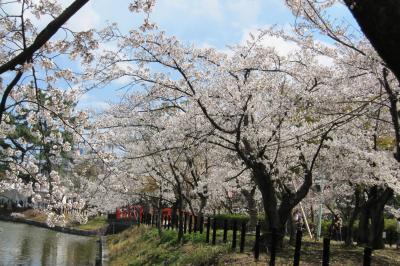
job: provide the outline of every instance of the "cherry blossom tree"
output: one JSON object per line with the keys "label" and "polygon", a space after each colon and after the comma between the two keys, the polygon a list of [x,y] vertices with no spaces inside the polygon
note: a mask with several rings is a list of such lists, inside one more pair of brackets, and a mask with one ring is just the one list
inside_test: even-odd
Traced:
{"label": "cherry blossom tree", "polygon": [[[318,64],[316,53],[304,53],[300,51],[285,57],[278,56],[273,49],[264,48],[259,42],[269,33],[268,31],[254,38],[245,45],[234,47],[231,57],[211,49],[196,49],[182,45],[174,38],[166,37],[164,33],[144,35],[132,30],[129,36],[118,36],[121,48],[118,53],[107,52],[99,62],[101,71],[95,74],[103,77],[103,81],[109,81],[125,76],[132,78],[131,84],[141,84],[145,89],[148,102],[164,103],[178,109],[183,108],[189,117],[203,120],[203,128],[195,128],[204,135],[208,135],[208,142],[234,153],[243,162],[243,167],[251,171],[253,180],[262,194],[266,217],[269,222],[269,229],[276,232],[282,238],[285,224],[290,215],[290,210],[305,197],[312,184],[314,166],[330,131],[340,123],[340,118],[334,123],[335,119],[319,115],[315,111],[320,105],[317,100],[322,94],[314,89],[321,84],[315,82],[317,76],[325,77],[326,68]],[[117,62],[130,62],[139,64],[139,68],[131,67],[119,68]],[[150,68],[153,64],[172,72],[152,73]],[[301,184],[298,190],[294,192],[292,183],[293,177]],[[187,118],[186,123],[192,121]]]}
{"label": "cherry blossom tree", "polygon": [[[77,97],[82,94],[82,90],[78,89],[83,74],[71,69],[76,64],[87,64],[93,60],[93,54],[98,47],[103,36],[101,31],[97,33],[94,29],[76,32],[67,27],[66,22],[90,0],[76,0],[65,8],[60,1],[37,1],[23,0],[17,1],[1,2],[0,61],[0,89],[2,96],[0,107],[0,135],[5,138],[2,144],[2,152],[5,166],[2,181],[1,190],[16,189],[32,196],[35,201],[44,200],[49,207],[49,223],[56,221],[61,222],[65,220],[60,214],[63,207],[83,209],[87,207],[87,199],[82,199],[84,192],[79,195],[73,191],[77,183],[84,183],[72,170],[66,175],[59,170],[74,168],[66,165],[65,158],[69,157],[69,162],[73,162],[73,152],[79,148],[78,144],[89,144],[84,135],[87,116],[84,112],[75,111]],[[144,12],[149,14],[154,4],[151,0],[139,1],[130,4],[129,9],[133,12]],[[146,17],[143,29],[154,27]],[[41,197],[39,191],[48,191],[47,195]],[[73,203],[67,202],[66,197],[74,199]],[[21,133],[22,128],[29,132]],[[90,150],[95,148],[89,145]],[[64,67],[69,64],[71,68]],[[49,22],[43,26],[43,22]]]}

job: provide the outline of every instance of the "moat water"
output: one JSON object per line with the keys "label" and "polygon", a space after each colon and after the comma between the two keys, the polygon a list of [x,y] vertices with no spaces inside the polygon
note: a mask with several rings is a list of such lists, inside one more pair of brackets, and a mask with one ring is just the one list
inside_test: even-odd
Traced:
{"label": "moat water", "polygon": [[17,265],[30,265],[34,266],[39,265],[74,265],[94,265],[96,254],[96,238],[72,235],[24,224],[6,222],[0,221],[0,266]]}

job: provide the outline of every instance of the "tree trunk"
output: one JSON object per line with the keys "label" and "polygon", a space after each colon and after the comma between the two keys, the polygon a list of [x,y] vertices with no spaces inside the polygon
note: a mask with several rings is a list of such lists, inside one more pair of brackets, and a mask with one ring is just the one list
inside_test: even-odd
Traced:
{"label": "tree trunk", "polygon": [[247,211],[249,215],[249,221],[248,230],[253,231],[254,231],[257,224],[257,214],[258,216],[257,207],[257,203],[254,197],[256,189],[256,185],[255,187],[254,185],[250,192],[244,189],[241,190],[241,192],[245,198],[246,199],[247,207]]}
{"label": "tree trunk", "polygon": [[383,234],[384,226],[384,222],[383,209],[374,208],[370,210],[371,217],[371,221],[369,241],[371,248],[376,249],[383,249],[384,247],[384,243],[382,235]]}
{"label": "tree trunk", "polygon": [[356,187],[354,195],[355,195],[355,206],[348,220],[347,225],[345,237],[345,245],[350,247],[353,243],[353,229],[354,223],[358,216],[361,210],[361,205],[366,203],[365,202],[361,202],[363,198],[362,195],[362,190],[358,187]]}
{"label": "tree trunk", "polygon": [[201,217],[203,216],[204,208],[206,207],[207,203],[207,197],[206,197],[202,194],[199,193],[198,195],[200,198],[200,205],[199,209],[198,216]]}
{"label": "tree trunk", "polygon": [[383,235],[384,225],[384,214],[383,216],[384,207],[388,201],[392,198],[393,194],[393,190],[389,188],[384,189],[384,190],[373,186],[371,193],[373,194],[371,198],[371,204],[368,206],[370,210],[371,225],[369,242],[370,246],[374,249],[383,249],[384,247]]}
{"label": "tree trunk", "polygon": [[[160,194],[158,202],[158,206],[157,210],[158,220],[157,226],[158,232],[159,237],[161,238],[162,234],[162,221],[163,223],[162,218],[163,218],[162,215],[162,198],[161,192]],[[160,189],[160,193],[161,191],[161,187]]]}
{"label": "tree trunk", "polygon": [[183,238],[184,234],[183,229],[183,198],[181,194],[180,193],[179,200],[179,213],[178,230],[178,243],[184,244],[183,243]]}
{"label": "tree trunk", "polygon": [[400,48],[400,3],[396,0],[365,0],[361,1],[349,0],[345,0],[346,5],[347,5],[360,26],[362,30],[373,46],[378,53],[393,72],[400,82]]}
{"label": "tree trunk", "polygon": [[177,223],[177,219],[178,217],[177,213],[179,208],[179,196],[172,205],[171,220],[171,224],[173,228],[176,227]]}
{"label": "tree trunk", "polygon": [[295,221],[293,217],[293,212],[292,210],[290,217],[288,221],[289,227],[289,233],[290,235],[289,244],[294,246],[296,241],[296,236],[297,226]]}
{"label": "tree trunk", "polygon": [[346,230],[345,235],[345,245],[347,246],[351,246],[353,243],[353,229],[354,223],[357,217],[358,212],[353,211],[353,213],[349,219],[348,221]]}
{"label": "tree trunk", "polygon": [[306,172],[305,181],[297,192],[289,190],[281,193],[280,201],[280,205],[278,205],[278,199],[276,190],[274,183],[275,182],[268,173],[265,166],[261,163],[257,163],[256,167],[253,168],[253,177],[255,182],[261,193],[265,212],[265,221],[267,221],[267,234],[261,238],[268,246],[271,245],[271,234],[273,231],[276,235],[274,242],[277,248],[281,248],[283,245],[283,240],[285,233],[285,226],[291,215],[293,208],[306,196],[308,191],[312,184],[312,177],[310,172]]}
{"label": "tree trunk", "polygon": [[358,245],[363,245],[368,243],[368,235],[369,229],[368,231],[369,219],[369,210],[365,206],[363,207],[360,213],[359,219],[358,238],[358,242],[357,240]]}

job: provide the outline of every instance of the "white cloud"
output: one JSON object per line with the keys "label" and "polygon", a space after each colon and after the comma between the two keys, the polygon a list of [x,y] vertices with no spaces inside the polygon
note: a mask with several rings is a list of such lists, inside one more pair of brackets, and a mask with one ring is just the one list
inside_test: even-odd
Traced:
{"label": "white cloud", "polygon": [[261,0],[237,0],[235,1],[228,1],[227,4],[227,8],[235,17],[234,23],[232,24],[236,27],[242,27],[250,22],[254,23],[261,14],[262,9],[262,5]]}
{"label": "white cloud", "polygon": [[100,17],[99,15],[94,9],[91,3],[93,2],[89,2],[76,13],[67,23],[68,26],[71,30],[76,31],[85,31],[94,28],[99,25],[100,21]]}
{"label": "white cloud", "polygon": [[[299,46],[292,42],[285,40],[284,39],[279,37],[266,35],[266,37],[265,35],[259,43],[265,47],[270,47],[274,48],[277,53],[282,56],[286,56],[290,53],[300,49]],[[256,37],[260,35],[260,33],[258,29],[254,28],[252,28],[244,30],[243,36],[241,42],[241,44],[245,44],[246,42],[251,40],[250,34],[251,34]]]}
{"label": "white cloud", "polygon": [[79,96],[77,108],[79,110],[99,111],[102,111],[108,109],[110,106],[110,104],[104,101],[100,100],[95,96],[89,93],[85,93],[85,94]]}
{"label": "white cloud", "polygon": [[[270,47],[274,48],[278,55],[282,56],[286,56],[293,52],[300,50],[300,47],[295,43],[276,36],[265,35],[259,43],[265,47]],[[250,28],[245,30],[244,31],[242,39],[240,43],[245,44],[246,42],[251,40],[250,34],[256,37],[259,36],[260,32],[259,30],[254,28]],[[317,55],[316,58],[319,64],[329,67],[334,64],[333,58],[323,55]],[[327,46],[333,48],[335,48],[331,44],[318,40],[316,41],[321,45]]]}

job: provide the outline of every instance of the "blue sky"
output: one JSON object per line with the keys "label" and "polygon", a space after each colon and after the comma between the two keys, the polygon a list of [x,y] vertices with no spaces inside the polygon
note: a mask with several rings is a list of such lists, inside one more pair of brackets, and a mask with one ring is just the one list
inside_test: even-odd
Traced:
{"label": "blue sky", "polygon": [[[228,45],[236,44],[245,39],[249,31],[273,25],[285,27],[293,23],[294,19],[290,11],[285,5],[283,0],[157,0],[156,6],[151,15],[151,20],[156,23],[161,30],[165,30],[168,35],[174,35],[182,41],[204,47],[211,46],[223,50]],[[81,29],[98,28],[105,25],[109,22],[117,22],[121,29],[125,31],[138,26],[142,19],[139,15],[130,13],[127,8],[130,1],[122,0],[92,0],[69,22],[70,27],[77,30]],[[90,92],[81,99],[80,108],[91,108],[100,109],[105,106],[108,101],[118,101],[117,92],[110,88]],[[345,7],[339,7],[332,10],[332,15],[341,19],[352,20],[351,16]]]}

